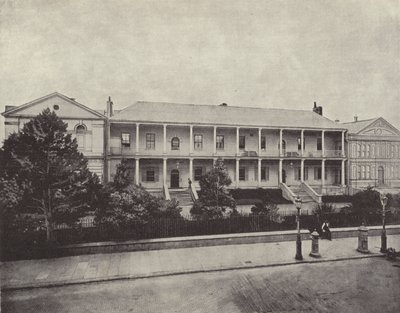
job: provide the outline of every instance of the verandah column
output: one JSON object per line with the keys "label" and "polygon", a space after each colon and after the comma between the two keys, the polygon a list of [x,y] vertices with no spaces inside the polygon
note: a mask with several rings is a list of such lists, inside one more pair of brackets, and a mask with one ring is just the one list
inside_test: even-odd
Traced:
{"label": "verandah column", "polygon": [[167,180],[167,158],[163,158],[163,186],[166,186]]}
{"label": "verandah column", "polygon": [[261,169],[262,161],[259,157],[258,162],[258,169],[257,167],[258,172],[257,176],[258,180],[258,185],[260,188],[261,184]]}
{"label": "verandah column", "polygon": [[236,175],[235,179],[236,187],[237,189],[239,185],[239,160],[237,157],[236,161],[236,165],[235,172],[236,170]]}
{"label": "verandah column", "polygon": [[215,156],[216,152],[216,142],[217,128],[215,125],[213,128],[213,137],[214,141],[213,139],[214,144],[213,149],[213,153]]}
{"label": "verandah column", "polygon": [[279,184],[282,183],[282,177],[283,163],[282,165],[283,161],[282,159],[279,159],[278,177],[278,182]]}
{"label": "verandah column", "polygon": [[239,155],[239,135],[240,129],[238,126],[236,129],[236,155]]}
{"label": "verandah column", "polygon": [[165,155],[167,151],[165,150],[167,150],[166,146],[167,148],[166,143],[166,134],[167,124],[163,124],[163,152]]}
{"label": "verandah column", "polygon": [[301,156],[304,156],[304,129],[302,129],[301,132]]}
{"label": "verandah column", "polygon": [[300,181],[303,182],[304,182],[304,159],[301,159],[301,171],[300,175],[301,173]]}
{"label": "verandah column", "polygon": [[261,155],[261,141],[262,129],[260,128],[258,128],[258,155]]}
{"label": "verandah column", "polygon": [[[282,145],[283,137],[283,129],[280,129],[279,145],[279,155],[282,156],[283,156],[283,149]],[[281,180],[280,181],[281,183]]]}
{"label": "verandah column", "polygon": [[325,132],[326,131],[322,130],[321,138],[322,150],[322,157],[325,157]]}
{"label": "verandah column", "polygon": [[135,184],[138,185],[139,185],[140,180],[139,179],[140,168],[139,167],[140,161],[139,163],[139,158],[136,158],[135,161]]}
{"label": "verandah column", "polygon": [[342,131],[342,149],[341,154],[343,158],[345,155],[345,145],[344,147],[345,143],[345,131]]}
{"label": "verandah column", "polygon": [[341,184],[344,188],[345,184],[345,160],[342,160],[341,169]]}
{"label": "verandah column", "polygon": [[321,169],[321,184],[323,188],[325,185],[325,160],[322,160]]}
{"label": "verandah column", "polygon": [[139,128],[140,124],[138,122],[136,125],[136,140],[135,145],[136,143],[136,148],[135,150],[136,154],[139,154],[139,137],[140,139],[139,132]]}
{"label": "verandah column", "polygon": [[189,178],[192,183],[193,181],[193,158],[190,158],[189,161]]}
{"label": "verandah column", "polygon": [[190,133],[189,146],[190,144],[189,153],[192,154],[193,152],[193,127],[194,126],[190,125]]}

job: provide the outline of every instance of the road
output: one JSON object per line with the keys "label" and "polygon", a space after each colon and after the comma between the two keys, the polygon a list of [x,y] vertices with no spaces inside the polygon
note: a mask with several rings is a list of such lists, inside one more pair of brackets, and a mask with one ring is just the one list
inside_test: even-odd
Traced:
{"label": "road", "polygon": [[92,312],[96,313],[107,312],[208,312],[250,313],[259,312],[380,312],[400,312],[400,262],[390,262],[382,258],[363,259],[309,264],[301,264],[253,269],[182,275],[134,280],[128,280],[6,292],[2,294],[2,312]]}

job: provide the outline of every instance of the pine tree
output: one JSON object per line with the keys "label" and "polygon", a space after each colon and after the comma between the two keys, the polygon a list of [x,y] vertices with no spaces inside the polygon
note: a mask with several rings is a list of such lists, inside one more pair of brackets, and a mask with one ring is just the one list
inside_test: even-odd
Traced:
{"label": "pine tree", "polygon": [[3,164],[0,170],[0,175],[9,179],[14,179],[24,192],[21,206],[25,211],[43,214],[45,222],[47,239],[48,243],[53,241],[53,231],[56,223],[62,223],[73,224],[77,219],[85,214],[90,207],[93,197],[100,188],[99,180],[97,176],[89,171],[87,167],[87,161],[79,151],[76,142],[67,131],[67,125],[55,113],[47,109],[24,125],[21,131],[11,135],[5,140],[2,153]]}

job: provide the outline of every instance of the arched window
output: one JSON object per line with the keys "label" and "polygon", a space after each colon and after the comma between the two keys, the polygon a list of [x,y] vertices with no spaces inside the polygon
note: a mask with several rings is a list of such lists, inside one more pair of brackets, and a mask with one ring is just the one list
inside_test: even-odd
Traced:
{"label": "arched window", "polygon": [[76,138],[78,146],[78,149],[85,149],[85,140],[86,130],[87,132],[86,126],[81,124],[82,125],[77,125],[75,129],[76,134]]}
{"label": "arched window", "polygon": [[361,157],[365,157],[365,145],[363,144],[361,148]]}
{"label": "arched window", "polygon": [[361,166],[361,179],[365,179],[366,178],[365,175],[365,166]]}
{"label": "arched window", "polygon": [[366,157],[369,158],[370,156],[370,147],[369,143],[366,147]]}
{"label": "arched window", "polygon": [[179,150],[180,148],[180,141],[178,137],[173,137],[171,140],[171,150]]}
{"label": "arched window", "polygon": [[361,145],[359,144],[357,144],[357,157],[361,157]]}

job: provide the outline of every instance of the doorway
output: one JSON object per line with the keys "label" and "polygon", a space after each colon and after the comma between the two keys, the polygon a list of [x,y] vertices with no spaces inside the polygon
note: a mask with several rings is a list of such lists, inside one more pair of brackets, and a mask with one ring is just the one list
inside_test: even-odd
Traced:
{"label": "doorway", "polygon": [[176,169],[175,169],[171,171],[170,182],[170,188],[179,188],[179,179],[180,181],[179,175],[179,171]]}
{"label": "doorway", "polygon": [[384,169],[381,165],[378,169],[378,185],[383,185],[385,183],[384,174]]}
{"label": "doorway", "polygon": [[286,185],[286,172],[283,168],[282,170],[282,183],[285,183]]}

